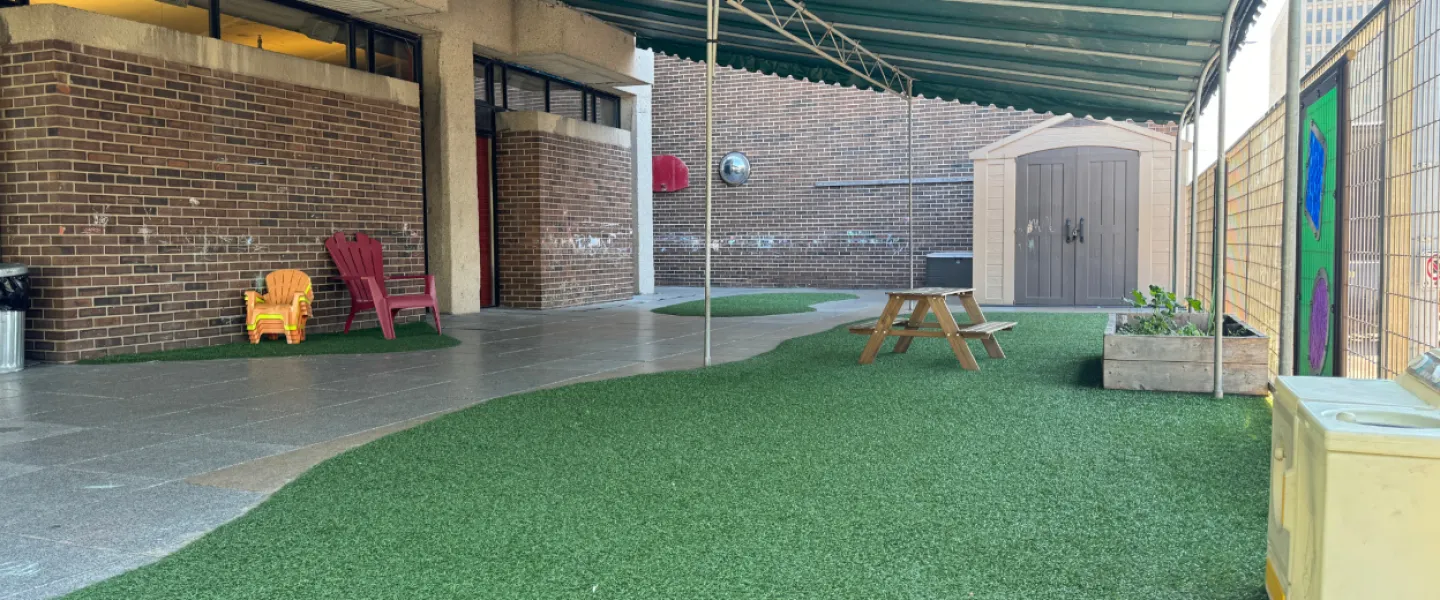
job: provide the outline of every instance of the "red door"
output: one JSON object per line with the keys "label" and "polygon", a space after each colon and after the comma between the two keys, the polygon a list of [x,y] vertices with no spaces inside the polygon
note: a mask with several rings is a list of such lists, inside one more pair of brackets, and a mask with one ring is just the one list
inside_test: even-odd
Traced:
{"label": "red door", "polygon": [[480,296],[482,308],[496,306],[495,289],[495,260],[493,228],[492,186],[491,177],[491,139],[484,137],[477,137],[477,164],[480,262],[481,267],[480,280]]}

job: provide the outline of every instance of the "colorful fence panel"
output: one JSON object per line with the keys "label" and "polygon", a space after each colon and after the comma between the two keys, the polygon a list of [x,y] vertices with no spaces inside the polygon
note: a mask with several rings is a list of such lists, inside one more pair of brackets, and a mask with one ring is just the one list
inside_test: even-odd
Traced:
{"label": "colorful fence panel", "polygon": [[1301,95],[1300,114],[1300,190],[1297,268],[1298,286],[1295,368],[1296,375],[1339,375],[1336,367],[1341,331],[1334,316],[1345,312],[1340,293],[1346,282],[1341,252],[1342,242],[1340,221],[1344,218],[1346,192],[1342,185],[1349,128],[1345,105],[1345,75],[1349,61],[1341,60]]}

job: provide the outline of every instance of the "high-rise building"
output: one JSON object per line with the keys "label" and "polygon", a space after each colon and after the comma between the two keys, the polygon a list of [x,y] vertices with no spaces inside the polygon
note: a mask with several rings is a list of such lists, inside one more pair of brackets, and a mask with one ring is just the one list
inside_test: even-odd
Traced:
{"label": "high-rise building", "polygon": [[[1304,4],[1301,49],[1302,72],[1307,71],[1317,63],[1362,20],[1376,4],[1376,0],[1301,0]],[[1285,92],[1286,44],[1288,29],[1288,1],[1280,10],[1271,29],[1270,68],[1270,99],[1272,103],[1278,102]]]}

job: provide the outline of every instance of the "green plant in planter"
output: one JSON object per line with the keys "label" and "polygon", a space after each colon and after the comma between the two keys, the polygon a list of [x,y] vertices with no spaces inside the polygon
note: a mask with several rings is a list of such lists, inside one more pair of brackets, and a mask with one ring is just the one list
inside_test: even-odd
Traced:
{"label": "green plant in planter", "polygon": [[[1151,285],[1149,298],[1141,290],[1133,290],[1126,300],[1133,308],[1148,308],[1153,312],[1149,315],[1134,317],[1117,329],[1119,333],[1130,335],[1203,336],[1211,335],[1208,329],[1203,329],[1192,323],[1180,323],[1175,316],[1182,308],[1192,312],[1200,311],[1202,306],[1200,301],[1192,297],[1187,297],[1180,301],[1174,292],[1167,291],[1159,286]],[[1212,320],[1207,318],[1204,322],[1208,323]]]}

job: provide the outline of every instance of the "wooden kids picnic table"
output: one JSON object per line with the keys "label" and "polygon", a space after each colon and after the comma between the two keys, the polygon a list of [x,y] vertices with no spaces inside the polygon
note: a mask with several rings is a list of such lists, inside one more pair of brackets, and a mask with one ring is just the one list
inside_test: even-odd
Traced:
{"label": "wooden kids picnic table", "polygon": [[[962,368],[978,372],[979,367],[965,340],[980,338],[990,358],[1000,359],[1006,357],[994,335],[998,331],[1013,329],[1017,322],[987,321],[974,296],[972,288],[952,288],[925,287],[902,291],[888,292],[889,300],[875,326],[851,326],[850,332],[870,336],[859,360],[860,365],[873,363],[886,338],[890,336],[899,337],[894,349],[894,353],[905,353],[915,337],[946,338]],[[958,297],[965,309],[970,322],[962,325],[956,322],[948,307],[947,299],[952,296]],[[906,301],[915,301],[915,306],[909,318],[900,318],[900,314]],[[937,322],[926,322],[926,315],[933,312]]]}

